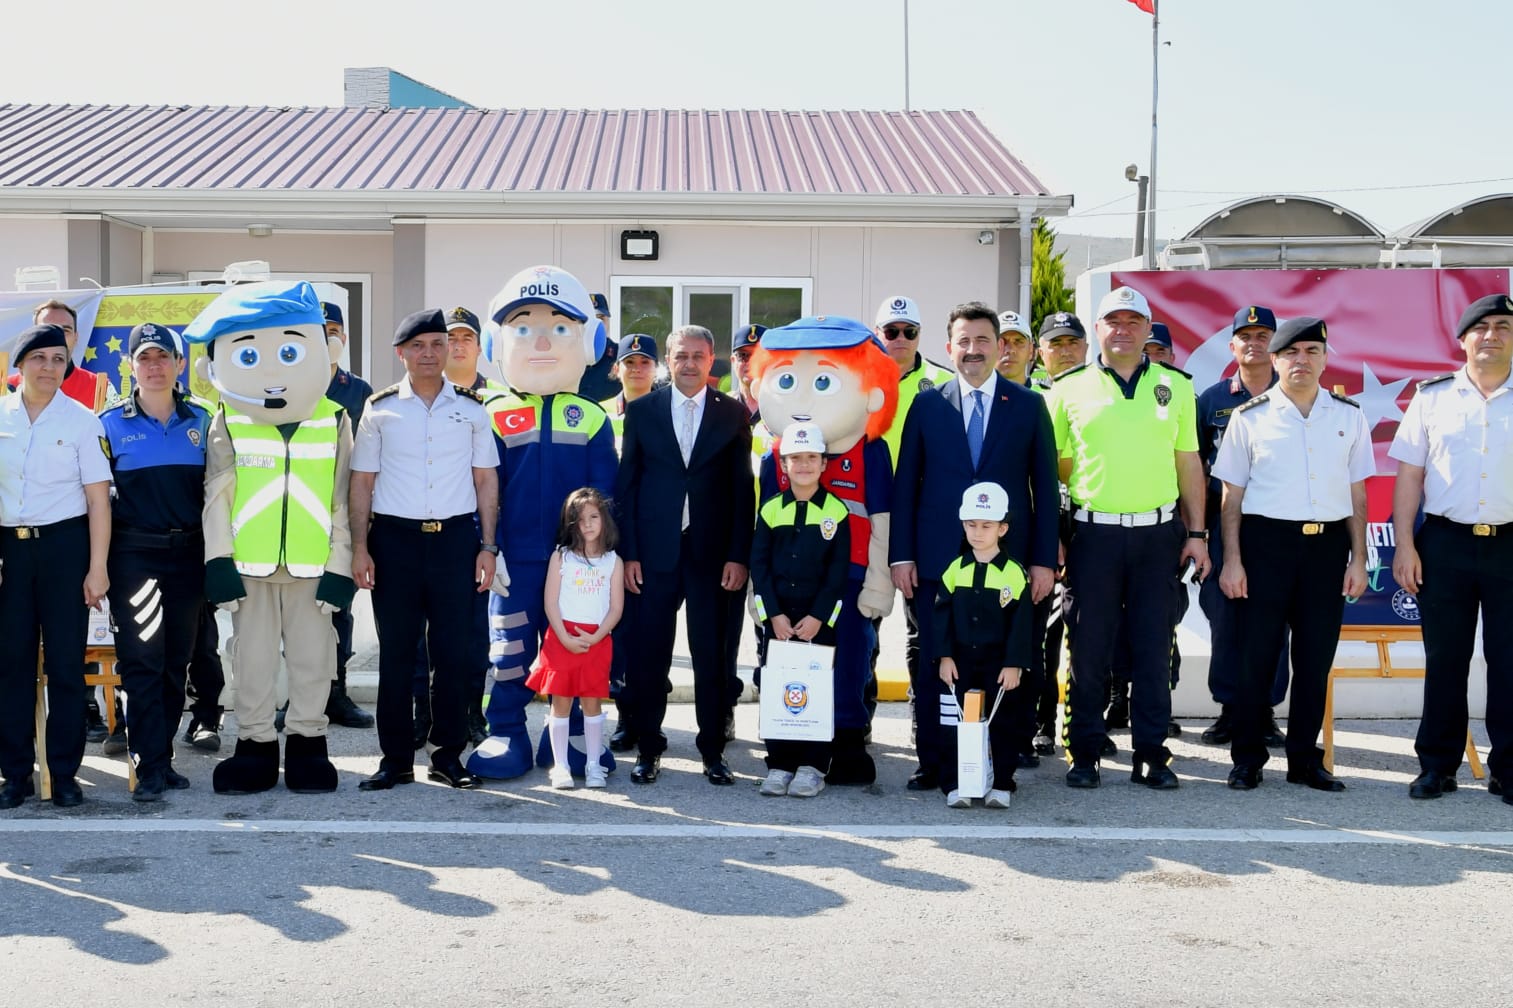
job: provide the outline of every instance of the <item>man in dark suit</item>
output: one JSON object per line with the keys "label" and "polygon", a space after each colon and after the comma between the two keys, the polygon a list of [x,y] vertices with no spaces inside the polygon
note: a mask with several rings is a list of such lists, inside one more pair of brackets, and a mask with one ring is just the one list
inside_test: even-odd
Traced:
{"label": "man in dark suit", "polygon": [[[1009,499],[1009,530],[1004,543],[1010,556],[1030,569],[1032,600],[1039,602],[1052,590],[1057,557],[1057,519],[1059,499],[1053,431],[1041,396],[994,373],[1001,350],[997,314],[981,301],[957,305],[949,317],[948,351],[957,373],[956,379],[919,394],[905,419],[896,471],[889,556],[894,584],[908,599],[922,625],[928,625],[942,572],[959,554],[962,542],[960,523],[954,519],[964,489],[977,482],[994,482],[1006,489]],[[918,767],[907,785],[912,791],[937,788],[940,685],[928,635],[920,634],[920,659],[912,678]],[[1039,685],[1028,682],[1021,687],[1035,693]]]}
{"label": "man in dark suit", "polygon": [[662,729],[678,608],[683,605],[694,673],[697,743],[707,778],[716,785],[735,783],[723,756],[726,721],[737,698],[730,689],[734,657],[726,646],[732,593],[744,595],[754,522],[754,495],[751,490],[750,431],[746,407],[707,385],[715,354],[712,333],[700,326],[683,326],[669,336],[666,356],[672,384],[628,403],[616,493],[621,524],[620,555],[624,562],[627,590],[640,596],[640,613],[628,672],[639,750],[631,781],[646,785],[656,781],[666,741]]}

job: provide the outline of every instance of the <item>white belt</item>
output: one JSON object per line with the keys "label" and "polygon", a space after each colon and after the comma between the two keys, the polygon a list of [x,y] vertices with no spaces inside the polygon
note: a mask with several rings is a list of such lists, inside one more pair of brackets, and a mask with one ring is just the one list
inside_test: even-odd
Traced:
{"label": "white belt", "polygon": [[1081,522],[1103,525],[1116,525],[1126,527],[1146,527],[1161,524],[1172,519],[1175,515],[1176,505],[1172,503],[1153,510],[1133,513],[1120,513],[1098,512],[1080,507],[1073,512],[1074,519]]}

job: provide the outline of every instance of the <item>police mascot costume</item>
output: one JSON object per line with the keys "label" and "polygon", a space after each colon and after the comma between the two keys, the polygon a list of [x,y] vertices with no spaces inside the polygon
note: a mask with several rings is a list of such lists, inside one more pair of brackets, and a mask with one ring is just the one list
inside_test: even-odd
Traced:
{"label": "police mascot costume", "polygon": [[898,406],[898,368],[868,327],[853,319],[818,315],[765,331],[752,358],[752,385],[764,423],[779,436],[761,461],[759,483],[762,502],[788,488],[787,477],[775,463],[783,430],[796,421],[811,421],[820,427],[828,450],[821,485],[845,502],[850,512],[851,565],[836,634],[835,669],[835,731],[828,782],[835,784],[871,784],[876,778],[875,763],[864,745],[869,719],[865,698],[876,635],[871,621],[891,611],[894,591],[886,558],[893,475],[889,452],[884,439]]}
{"label": "police mascot costume", "polygon": [[331,613],[349,607],[355,594],[347,503],[352,436],[349,421],[324,394],[342,344],[326,335],[320,300],[309,283],[265,282],[234,287],[217,297],[183,330],[186,340],[206,346],[197,371],[219,391],[220,403],[209,429],[204,520],[207,599],[233,614],[234,637],[227,647],[234,663],[238,739],[234,754],[216,766],[212,782],[217,793],[244,794],[267,791],[279,782],[280,753],[274,723],[277,678],[281,657],[288,670],[289,704],[285,720],[284,780],[291,792],[333,792],[338,776],[328,757],[326,708],[337,652]]}
{"label": "police mascot costume", "polygon": [[[485,351],[508,389],[486,400],[499,448],[499,572],[490,602],[490,661],[493,679],[486,711],[490,736],[468,757],[467,769],[482,778],[511,779],[524,775],[534,765],[525,712],[535,693],[524,684],[547,626],[543,598],[548,562],[554,554],[562,505],[571,491],[589,486],[611,496],[617,465],[612,426],[600,406],[575,394],[586,367],[602,355],[606,334],[594,316],[588,292],[574,276],[554,266],[536,266],[514,275],[490,303],[483,339]],[[581,710],[574,703],[570,770],[582,775],[584,763]],[[615,763],[606,747],[598,757],[608,771]],[[550,756],[544,732],[541,746]]]}

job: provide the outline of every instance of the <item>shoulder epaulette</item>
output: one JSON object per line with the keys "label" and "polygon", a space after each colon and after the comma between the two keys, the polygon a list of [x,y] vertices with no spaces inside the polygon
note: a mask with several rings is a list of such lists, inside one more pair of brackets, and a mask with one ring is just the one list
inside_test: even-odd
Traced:
{"label": "shoulder epaulette", "polygon": [[[453,385],[454,390],[457,395],[470,399],[480,404],[484,402],[483,397],[475,390],[469,387],[458,385]],[[397,392],[397,385],[395,389]]]}
{"label": "shoulder epaulette", "polygon": [[1262,404],[1267,401],[1268,397],[1264,394],[1255,397],[1235,408],[1235,412],[1242,412]]}
{"label": "shoulder epaulette", "polygon": [[374,393],[369,399],[369,403],[374,403],[398,394],[401,388],[400,384],[397,383]]}
{"label": "shoulder epaulette", "polygon": [[1193,380],[1191,374],[1165,361],[1155,361],[1155,363],[1168,370],[1176,372],[1189,380]]}
{"label": "shoulder epaulette", "polygon": [[1360,404],[1354,400],[1341,393],[1331,390],[1329,394],[1336,400],[1349,405],[1353,407],[1360,408]]}
{"label": "shoulder epaulette", "polygon": [[1059,374],[1052,379],[1053,383],[1058,382],[1072,375],[1079,373],[1087,368],[1088,364],[1084,362]]}
{"label": "shoulder epaulette", "polygon": [[1422,389],[1453,379],[1455,372],[1451,372],[1426,379],[1419,382],[1415,388]]}

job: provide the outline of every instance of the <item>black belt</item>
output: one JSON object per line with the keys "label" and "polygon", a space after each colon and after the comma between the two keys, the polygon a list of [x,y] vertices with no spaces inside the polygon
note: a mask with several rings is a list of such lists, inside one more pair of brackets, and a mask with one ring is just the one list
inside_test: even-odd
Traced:
{"label": "black belt", "polygon": [[441,519],[411,519],[379,514],[374,514],[372,518],[373,524],[387,526],[425,533],[437,533],[464,525],[472,527],[474,523],[474,515],[470,513]]}
{"label": "black belt", "polygon": [[81,515],[58,522],[37,526],[6,526],[0,527],[5,537],[23,540],[39,539],[45,536],[52,536],[87,523],[87,516]]}
{"label": "black belt", "polygon": [[1456,530],[1477,537],[1494,537],[1499,535],[1501,531],[1508,529],[1508,524],[1475,523],[1471,524],[1457,522],[1439,515],[1425,514],[1425,524],[1433,524]]}
{"label": "black belt", "polygon": [[203,534],[201,529],[173,529],[162,531],[152,531],[121,527],[117,527],[112,530],[112,545],[156,548],[177,549],[190,547],[196,544],[203,544]]}
{"label": "black belt", "polygon": [[1243,518],[1264,522],[1280,529],[1294,532],[1306,536],[1320,535],[1332,529],[1346,525],[1347,519],[1328,521],[1303,521],[1275,519],[1265,516],[1252,514],[1243,516]]}

